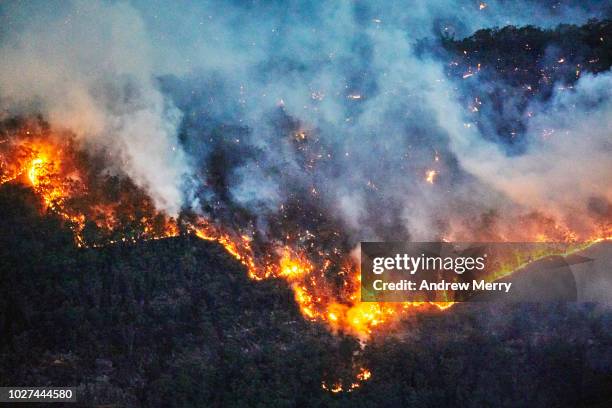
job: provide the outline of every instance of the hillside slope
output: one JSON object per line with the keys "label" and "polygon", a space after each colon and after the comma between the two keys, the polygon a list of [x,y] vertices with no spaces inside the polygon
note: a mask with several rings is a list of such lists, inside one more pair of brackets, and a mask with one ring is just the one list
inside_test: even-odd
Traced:
{"label": "hillside slope", "polygon": [[[0,338],[0,385],[77,385],[85,400],[98,403],[118,403],[122,406],[170,406],[246,404],[250,401],[273,404],[285,400],[316,400],[316,395],[327,397],[321,388],[322,373],[339,371],[335,360],[343,339],[333,336],[320,326],[307,323],[301,318],[288,287],[279,281],[254,282],[248,279],[245,269],[218,245],[189,236],[93,249],[76,249],[70,235],[53,216],[39,217],[35,198],[29,190],[14,186],[2,186],[0,196],[0,322],[3,334]],[[348,339],[344,360],[349,362],[358,342]]]}
{"label": "hillside slope", "polygon": [[[0,188],[0,321],[4,336],[0,337],[0,385],[71,385],[79,387],[82,405],[143,406],[383,406],[513,406],[529,404],[543,406],[596,406],[612,399],[612,313],[608,307],[591,304],[557,303],[531,304],[461,304],[441,313],[416,313],[391,332],[377,334],[362,349],[355,338],[331,334],[322,326],[302,320],[285,282],[275,280],[259,282],[248,280],[245,269],[218,245],[189,236],[93,249],[77,249],[69,233],[54,216],[40,216],[36,199],[28,189],[6,184]],[[373,377],[351,392],[333,393],[323,390],[320,384],[350,384],[358,366],[368,367]]]}

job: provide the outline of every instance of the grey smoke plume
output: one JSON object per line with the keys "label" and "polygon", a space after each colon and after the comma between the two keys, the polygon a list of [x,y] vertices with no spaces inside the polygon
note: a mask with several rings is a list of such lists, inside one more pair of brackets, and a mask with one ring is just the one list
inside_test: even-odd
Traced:
{"label": "grey smoke plume", "polygon": [[596,200],[611,203],[612,196],[612,74],[607,72],[596,76],[592,75],[583,75],[572,90],[559,86],[550,102],[544,105],[536,103],[528,109],[534,113],[527,130],[529,145],[527,153],[515,156],[508,156],[494,143],[486,142],[475,132],[466,132],[458,123],[456,129],[449,130],[454,151],[463,167],[484,182],[504,193],[516,203],[532,209],[545,209],[557,219],[580,230],[585,227],[581,222],[589,222],[579,215],[589,213],[589,204]]}
{"label": "grey smoke plume", "polygon": [[2,16],[20,29],[6,33],[2,43],[0,69],[0,103],[6,114],[42,113],[53,126],[70,129],[89,148],[104,149],[117,160],[111,160],[111,171],[126,173],[136,184],[148,190],[158,208],[176,214],[182,204],[183,194],[181,190],[182,178],[189,173],[186,158],[176,138],[176,130],[182,115],[158,89],[152,64],[152,46],[143,22],[138,12],[126,4],[77,1],[51,12],[49,6],[38,4],[51,15],[33,14],[25,20],[18,20],[6,10]]}
{"label": "grey smoke plume", "polygon": [[[552,26],[561,22],[581,22],[608,14],[607,6],[592,2],[519,2],[499,1],[459,2],[440,0],[413,3],[395,2],[207,2],[72,2],[53,11],[39,4],[25,12],[18,6],[6,6],[2,15],[18,22],[5,30],[0,67],[0,94],[3,109],[13,112],[41,111],[56,125],[73,129],[88,146],[106,148],[119,158],[113,165],[149,191],[159,208],[175,213],[185,204],[184,178],[200,177],[200,200],[215,204],[225,200],[258,214],[258,225],[265,233],[267,216],[274,215],[289,198],[303,197],[304,192],[344,224],[355,240],[406,238],[424,240],[451,237],[468,239],[486,213],[508,214],[507,218],[535,209],[549,208],[561,221],[594,198],[610,201],[610,163],[605,124],[610,121],[609,95],[595,90],[606,85],[606,76],[581,78],[576,90],[556,95],[551,103],[532,107],[536,113],[528,129],[529,150],[523,155],[508,156],[474,127],[467,126],[466,107],[459,102],[460,86],[446,77],[442,61],[417,56],[413,45],[419,38],[444,33],[460,36],[479,28],[509,24],[532,24]],[[542,130],[550,127],[563,137],[540,141]],[[227,192],[211,191],[210,178],[227,186]],[[560,164],[568,157],[578,170]],[[435,184],[426,180],[432,170]]]}

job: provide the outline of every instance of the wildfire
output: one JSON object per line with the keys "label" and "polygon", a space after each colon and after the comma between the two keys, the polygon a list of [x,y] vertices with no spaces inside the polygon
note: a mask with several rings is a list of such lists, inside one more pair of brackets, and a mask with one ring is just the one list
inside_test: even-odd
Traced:
{"label": "wildfire", "polygon": [[[452,306],[452,302],[425,302],[379,303],[360,301],[360,272],[358,264],[348,253],[338,248],[315,249],[302,243],[301,239],[290,234],[277,241],[266,243],[257,242],[252,233],[226,228],[201,216],[179,223],[174,219],[156,210],[148,197],[131,183],[97,175],[87,169],[91,162],[90,158],[80,158],[76,148],[64,139],[53,137],[47,129],[27,128],[0,145],[0,182],[5,183],[18,180],[31,186],[44,203],[46,208],[62,217],[73,230],[77,246],[95,246],[118,242],[130,242],[176,236],[183,230],[205,240],[218,242],[236,259],[244,265],[251,279],[258,280],[275,278],[285,280],[293,292],[301,313],[307,320],[323,322],[334,331],[342,331],[366,340],[375,331],[382,331],[399,321],[409,313],[421,310],[444,310]],[[612,239],[612,230],[609,225],[596,235],[579,244],[579,235],[565,227],[538,218],[531,221],[534,227],[528,231],[533,240],[552,241],[559,239],[568,243],[545,251],[509,254],[492,278],[503,277],[533,261],[549,255],[574,253],[604,239]],[[371,373],[366,370],[359,373],[355,382],[344,387],[340,384],[326,386],[330,391],[351,389],[371,377]],[[427,170],[425,179],[427,183],[434,184],[438,174],[437,170]],[[110,196],[108,190],[115,191]],[[310,232],[306,236],[314,237]]]}
{"label": "wildfire", "polygon": [[[46,211],[52,212],[63,218],[74,233],[76,244],[80,246],[95,246],[116,242],[134,242],[140,239],[152,239],[178,234],[177,222],[155,210],[150,199],[136,189],[131,182],[118,182],[105,176],[92,174],[85,169],[93,161],[77,149],[71,136],[53,132],[41,123],[34,121],[27,121],[22,127],[9,133],[9,138],[0,145],[0,183],[17,182],[31,186],[35,193],[40,197]],[[91,224],[90,232],[95,236],[95,242],[89,242],[84,236],[86,221]],[[127,224],[138,224],[140,229],[136,235],[133,230],[130,235],[122,232]]]}

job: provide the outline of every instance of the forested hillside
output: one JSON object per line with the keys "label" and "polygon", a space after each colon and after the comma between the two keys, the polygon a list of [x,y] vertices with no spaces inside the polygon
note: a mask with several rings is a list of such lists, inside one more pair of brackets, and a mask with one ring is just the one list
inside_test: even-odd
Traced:
{"label": "forested hillside", "polygon": [[[39,204],[29,189],[7,184],[0,189],[0,322],[3,334],[0,340],[0,385],[36,385],[77,386],[82,405],[139,406],[401,406],[482,405],[511,406],[530,404],[553,406],[604,406],[612,397],[612,312],[604,306],[572,304],[526,305],[462,305],[438,314],[415,314],[393,332],[376,336],[363,347],[353,337],[333,334],[319,324],[305,321],[297,310],[287,284],[278,280],[257,282],[248,279],[244,268],[218,245],[187,236],[100,248],[79,249],[74,246],[71,234],[54,215],[40,216]],[[367,367],[373,376],[351,392],[333,393],[322,388],[322,384],[350,383],[356,367]]]}
{"label": "forested hillside", "polygon": [[416,44],[420,54],[446,61],[445,72],[449,79],[455,81],[472,120],[485,136],[508,145],[510,152],[520,153],[524,147],[524,134],[530,117],[555,93],[570,91],[578,80],[585,75],[602,73],[609,70],[612,65],[612,22],[608,20],[593,20],[582,26],[564,24],[551,29],[532,26],[519,27],[509,26],[479,30],[469,37],[458,39],[443,32],[440,37],[421,40]]}
{"label": "forested hillside", "polygon": [[[458,304],[445,310],[411,308],[399,322],[364,338],[331,331],[330,326],[299,312],[291,286],[301,282],[280,279],[250,280],[246,267],[220,245],[183,231],[170,238],[145,234],[138,208],[127,202],[129,215],[111,235],[101,235],[90,218],[84,222],[82,247],[75,245],[75,235],[58,207],[46,206],[34,190],[16,176],[3,178],[0,193],[0,386],[76,386],[80,406],[129,407],[518,407],[612,407],[612,306],[592,303]],[[418,41],[416,57],[444,62],[443,72],[466,110],[469,123],[507,150],[508,156],[520,156],[531,141],[526,138],[533,112],[549,109],[545,103],[556,95],[571,91],[580,78],[609,71],[612,61],[612,22],[591,21],[583,26],[563,25],[553,29],[511,26],[478,31],[463,40],[446,35]],[[262,220],[277,220],[275,239],[290,233],[331,253],[341,234],[329,225],[334,218],[318,207],[320,193],[353,197],[351,188],[363,184],[373,192],[384,186],[371,182],[367,167],[356,173],[348,162],[358,161],[343,150],[325,156],[313,136],[297,128],[291,142],[312,161],[303,161],[310,179],[303,186],[291,177],[288,190],[301,192],[279,206],[283,211],[270,219],[254,217],[245,209],[231,204],[230,176],[250,154],[246,129],[222,125],[209,135],[194,124],[209,121],[200,111],[215,99],[211,96],[193,107],[177,105],[186,112],[181,137],[200,141],[210,163],[203,165],[202,211],[217,215],[225,222],[251,226]],[[458,166],[456,156],[448,156],[449,169],[436,167],[445,156],[426,143],[429,127],[402,132],[407,144],[423,144],[434,165],[416,169],[417,191],[428,197],[435,188],[449,192],[462,180],[476,177],[465,172],[444,178],[441,172]],[[389,235],[413,208],[401,206],[419,198],[418,194],[400,196],[373,195],[371,201],[378,211],[366,220]],[[100,163],[98,193],[65,199],[76,208],[100,205],[100,199],[121,201],[122,191]],[[610,224],[612,209],[603,196],[585,196],[590,221]],[[506,207],[489,207],[476,218],[457,219],[475,229],[492,228]],[[440,201],[426,201],[436,216],[458,204],[456,216],[464,210],[453,196],[441,195]],[[385,183],[400,174],[388,190],[409,184],[408,170],[392,167],[392,173],[378,175]],[[325,175],[346,184],[346,191],[314,188]],[[464,207],[476,213],[474,201],[483,199],[480,190],[466,188],[461,196],[473,195]],[[346,282],[337,267],[326,271],[335,291]],[[294,171],[282,157],[276,158],[273,176]],[[343,103],[359,105],[369,99],[355,92],[341,97]],[[374,140],[366,149],[379,144],[377,131],[353,137],[356,146],[368,137]],[[326,156],[328,173],[315,173],[316,160]],[[246,187],[246,195],[265,189],[266,183]],[[191,82],[186,80],[185,94],[196,99]],[[421,100],[410,95],[399,107]],[[340,168],[333,159],[346,161],[345,173]],[[395,217],[386,218],[385,206],[390,207]],[[161,83],[172,89],[169,78],[159,78]],[[281,146],[281,131],[272,143]],[[387,155],[373,161],[386,165]],[[260,172],[260,161],[248,171]],[[267,215],[269,207],[253,207]],[[222,147],[208,151],[214,141]],[[424,154],[410,156],[410,164]],[[313,91],[311,99],[324,98]],[[307,144],[316,146],[311,156]],[[80,159],[93,168],[94,161]],[[154,213],[150,199],[146,210]],[[27,168],[18,174],[27,179]],[[405,204],[396,197],[409,197]]]}

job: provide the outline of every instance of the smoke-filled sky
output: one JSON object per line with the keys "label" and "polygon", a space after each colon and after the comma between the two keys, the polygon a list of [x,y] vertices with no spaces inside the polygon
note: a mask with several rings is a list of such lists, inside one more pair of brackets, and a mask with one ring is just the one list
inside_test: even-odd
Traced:
{"label": "smoke-filled sky", "polygon": [[[452,58],[416,50],[419,39],[446,37],[462,38],[481,28],[514,24],[553,27],[561,23],[583,24],[589,19],[610,17],[610,2],[560,1],[343,1],[313,2],[287,1],[204,1],[181,2],[159,1],[57,1],[3,2],[0,6],[0,116],[42,114],[54,127],[71,129],[85,148],[110,153],[109,171],[128,176],[149,192],[159,209],[176,215],[182,207],[209,213],[218,207],[249,210],[262,234],[288,201],[310,199],[334,221],[341,223],[353,241],[387,239],[473,239],[482,228],[485,213],[506,220],[496,224],[498,238],[513,239],[513,221],[526,214],[541,212],[579,231],[609,211],[612,198],[612,73],[583,74],[571,89],[555,88],[551,97],[530,102],[520,151],[510,151],[494,126],[474,126],[465,96],[468,82],[448,76],[445,70]],[[469,90],[481,90],[480,101],[486,105],[489,86],[476,75],[469,78]],[[501,115],[513,116],[511,100]]]}

